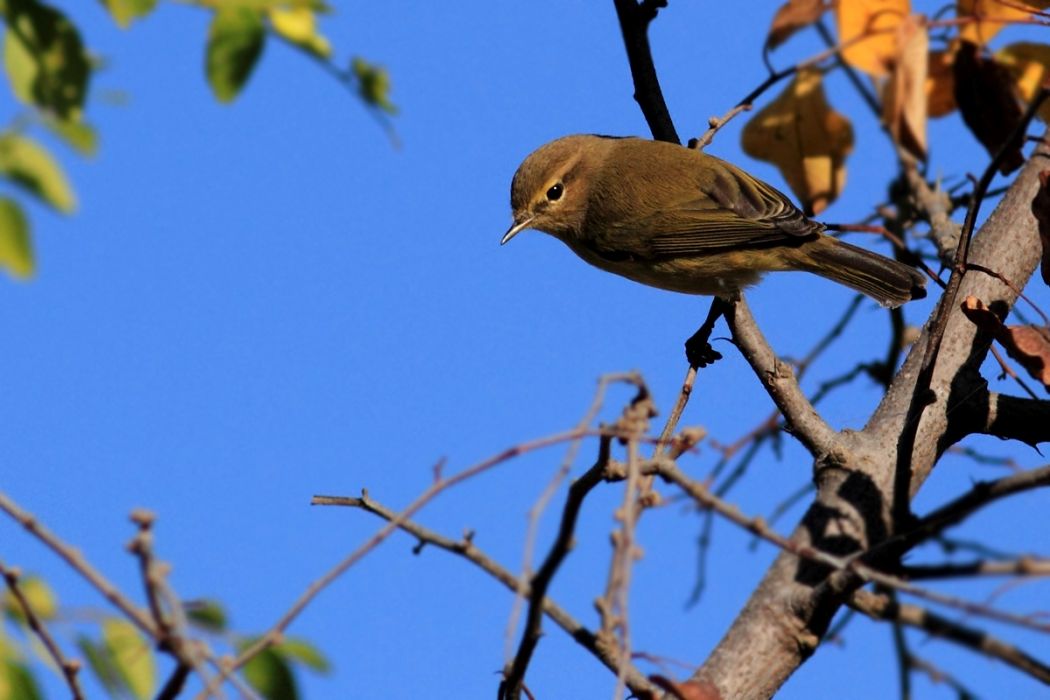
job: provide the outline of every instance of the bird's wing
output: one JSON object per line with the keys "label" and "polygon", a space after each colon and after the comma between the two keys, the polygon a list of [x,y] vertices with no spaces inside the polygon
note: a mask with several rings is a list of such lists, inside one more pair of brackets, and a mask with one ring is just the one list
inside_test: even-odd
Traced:
{"label": "bird's wing", "polygon": [[699,255],[731,247],[760,247],[780,245],[797,245],[823,230],[821,225],[809,219],[782,193],[771,186],[747,175],[734,166],[709,156],[708,163],[698,184],[698,196],[662,209],[650,215],[637,227],[649,233],[650,252],[654,255]]}

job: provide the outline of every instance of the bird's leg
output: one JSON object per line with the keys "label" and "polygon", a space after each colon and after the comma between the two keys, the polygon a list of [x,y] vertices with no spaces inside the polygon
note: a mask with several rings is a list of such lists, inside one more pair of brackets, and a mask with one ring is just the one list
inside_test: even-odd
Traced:
{"label": "bird's leg", "polygon": [[716,295],[713,300],[706,319],[696,332],[685,342],[685,350],[687,359],[691,367],[698,368],[705,367],[722,358],[721,354],[710,345],[709,338],[718,319],[723,315],[732,302]]}

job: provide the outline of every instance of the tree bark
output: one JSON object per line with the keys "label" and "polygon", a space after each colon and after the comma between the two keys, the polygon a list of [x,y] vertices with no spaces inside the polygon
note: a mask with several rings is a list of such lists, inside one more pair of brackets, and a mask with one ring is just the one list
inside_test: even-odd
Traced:
{"label": "tree bark", "polygon": [[[867,550],[908,526],[895,506],[895,490],[906,490],[899,500],[906,505],[927,479],[944,451],[969,433],[1005,430],[996,415],[1010,402],[989,393],[978,371],[992,342],[957,310],[952,308],[930,384],[932,403],[927,404],[911,440],[905,439],[923,358],[931,337],[928,323],[864,430],[838,432],[835,459],[814,459],[815,498],[791,537],[796,541],[840,556]],[[835,613],[860,582],[842,575],[832,576],[827,568],[782,551],[721,641],[693,677],[715,686],[723,699],[769,698],[816,649]],[[968,261],[996,271],[1021,289],[1039,263],[1041,245],[1031,205],[1038,187],[1038,173],[1050,165],[1043,145],[1027,163],[974,240]],[[1008,285],[987,274],[971,270],[964,276],[957,302],[972,294],[994,309],[1008,309],[1017,297]],[[1023,406],[1028,415],[1046,415],[1046,407]],[[1047,428],[1036,426],[1025,435],[1044,438]]]}

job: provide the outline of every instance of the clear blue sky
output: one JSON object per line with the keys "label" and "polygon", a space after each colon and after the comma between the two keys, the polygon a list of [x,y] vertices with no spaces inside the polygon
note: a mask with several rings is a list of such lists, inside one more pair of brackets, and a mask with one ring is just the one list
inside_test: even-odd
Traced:
{"label": "clear blue sky", "polygon": [[[504,248],[510,176],[528,151],[566,133],[648,134],[633,92],[612,2],[555,3],[343,3],[322,26],[341,56],[359,54],[389,67],[395,86],[397,149],[355,99],[298,53],[271,42],[245,92],[232,107],[215,103],[202,76],[206,13],[168,4],[126,33],[116,28],[98,3],[62,2],[108,67],[96,76],[88,117],[101,132],[101,153],[91,162],[65,157],[82,205],[71,219],[32,209],[40,272],[30,284],[0,281],[0,319],[7,339],[0,368],[0,487],[74,544],[127,591],[140,594],[135,564],[122,548],[132,533],[126,514],[139,505],[158,512],[157,552],[175,565],[171,581],[181,596],[224,600],[237,630],[261,632],[319,575],[377,529],[379,521],[361,512],[309,507],[312,494],[357,494],[362,487],[392,508],[405,505],[430,482],[432,465],[442,456],[456,470],[508,446],[573,426],[587,407],[601,373],[641,370],[666,415],[685,370],[681,344],[703,317],[707,301],[649,289],[589,268],[551,238],[529,231]],[[306,697],[493,697],[512,596],[467,563],[432,549],[414,557],[409,538],[395,537],[324,593],[290,630],[319,644],[336,666],[333,676],[305,679]],[[685,607],[693,586],[699,517],[676,504],[645,516],[631,602],[634,648],[694,664],[706,657],[776,552],[718,521],[707,591],[698,606]],[[654,25],[651,39],[671,111],[683,136],[697,134],[765,77],[759,48],[776,3],[673,2]],[[478,546],[511,568],[520,564],[527,513],[562,458],[559,448],[510,463],[439,498],[419,519],[451,537],[473,528]],[[855,619],[842,645],[825,648],[786,685],[782,697],[891,698],[897,682],[889,628]],[[828,329],[852,298],[848,291],[817,279],[781,274],[748,295],[776,351],[799,357]],[[766,416],[772,405],[739,355],[723,341],[725,360],[703,372],[685,420],[730,443]],[[830,100],[854,120],[857,137],[846,194],[822,219],[858,222],[882,199],[895,165],[887,141],[843,79],[830,79]],[[592,603],[605,582],[616,487],[587,502],[575,552],[554,582],[552,596],[593,627]],[[614,680],[604,669],[549,622],[527,680],[539,698],[609,697]],[[810,478],[810,459],[786,439],[782,460],[766,449],[731,496],[746,513],[762,515]],[[918,651],[989,697],[1031,697],[1038,686],[982,658],[914,636]],[[0,521],[0,559],[47,577],[66,605],[103,607],[104,603],[15,525]],[[985,513],[961,534],[1029,551],[1050,525],[1044,498],[1029,496]],[[862,317],[806,382],[808,388],[883,349],[888,325],[874,305],[864,304]],[[932,127],[933,171],[954,180],[983,168],[987,158],[954,116]],[[948,457],[916,504],[919,513],[1002,469]],[[834,427],[861,427],[879,394],[864,378],[822,407]],[[742,118],[721,133],[710,150],[783,187],[774,168],[743,157],[738,145]],[[1031,584],[1003,595],[1001,606],[1023,612],[1045,605],[1047,587]],[[983,439],[967,443],[1034,467],[1046,461],[1034,452]],[[795,39],[775,60],[785,66],[819,48],[815,36]],[[702,477],[717,458],[705,448],[682,465]],[[918,698],[952,698],[951,691],[918,678]],[[906,309],[909,322],[922,322],[931,305],[923,301]],[[629,392],[613,391],[604,418],[613,418]],[[1046,642],[1008,629],[1009,637],[1046,652]],[[985,590],[968,583],[947,589],[976,597]],[[586,444],[575,473],[588,466],[595,445]],[[113,90],[130,96],[122,106],[104,99]],[[780,525],[786,532],[801,513],[797,508]],[[556,509],[540,534],[548,539]]]}

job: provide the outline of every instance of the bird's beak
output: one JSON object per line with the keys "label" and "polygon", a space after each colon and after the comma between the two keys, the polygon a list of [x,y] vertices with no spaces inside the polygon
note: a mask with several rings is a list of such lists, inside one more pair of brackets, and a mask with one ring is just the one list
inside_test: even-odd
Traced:
{"label": "bird's beak", "polygon": [[520,221],[516,220],[504,235],[500,241],[500,245],[504,245],[520,232],[528,228],[532,222],[534,217],[530,217]]}

